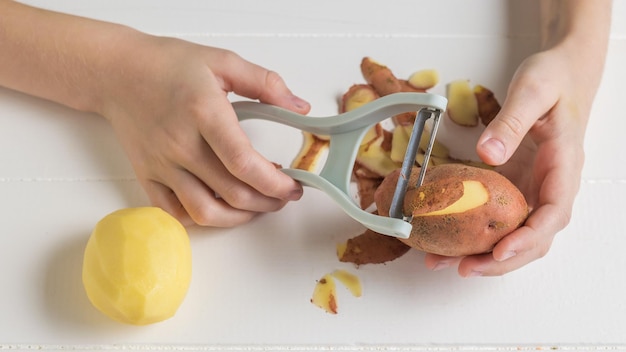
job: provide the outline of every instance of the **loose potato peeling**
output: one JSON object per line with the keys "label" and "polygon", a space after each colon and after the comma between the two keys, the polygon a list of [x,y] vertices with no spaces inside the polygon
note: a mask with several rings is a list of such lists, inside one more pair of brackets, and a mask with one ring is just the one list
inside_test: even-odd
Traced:
{"label": "loose potato peeling", "polygon": [[365,57],[361,62],[361,71],[364,78],[367,83],[372,86],[379,96],[384,96],[402,91],[403,91],[403,87],[408,87],[408,84],[403,84],[392,72],[388,67],[379,63],[368,57]]}
{"label": "loose potato peeling", "polygon": [[293,161],[291,167],[295,169],[300,169],[308,171],[314,171],[321,156],[323,151],[328,147],[330,141],[319,137],[309,132],[303,131],[303,145],[299,153]]}
{"label": "loose potato peeling", "polygon": [[351,86],[347,92],[342,96],[341,102],[340,113],[348,112],[357,108],[365,104],[375,100],[379,98],[378,94],[373,87],[367,84],[356,84]]}
{"label": "loose potato peeling", "polygon": [[383,179],[379,177],[374,177],[368,176],[372,173],[366,169],[355,165],[355,169],[353,173],[353,177],[356,181],[357,186],[357,190],[359,197],[359,204],[362,209],[366,209],[371,206],[374,202],[374,194],[379,185],[381,184]]}
{"label": "loose potato peeling", "polygon": [[447,92],[448,104],[446,111],[447,116],[455,123],[462,126],[472,127],[478,125],[479,117],[479,111],[477,99],[472,89],[468,80],[461,79],[449,83],[446,88]]}
{"label": "loose potato peeling", "polygon": [[437,70],[431,69],[424,69],[415,72],[411,74],[407,81],[409,85],[416,89],[421,89],[425,91],[437,85],[439,81],[439,74]]}
{"label": "loose potato peeling", "polygon": [[483,125],[487,126],[495,117],[500,111],[501,107],[494,94],[492,91],[481,85],[476,85],[473,90],[475,96],[477,101],[478,113],[480,119]]}
{"label": "loose potato peeling", "polygon": [[338,310],[336,296],[336,285],[333,278],[330,274],[326,274],[318,280],[315,286],[314,291],[310,302],[329,313],[333,314],[337,314]]}
{"label": "loose potato peeling", "polygon": [[362,286],[358,277],[344,270],[336,270],[331,273],[325,274],[318,280],[311,298],[310,302],[330,314],[338,314],[337,293],[335,278],[344,285],[354,297],[360,297],[362,294]]}
{"label": "loose potato peeling", "polygon": [[393,237],[385,236],[368,229],[362,234],[337,245],[337,255],[340,261],[353,263],[357,265],[368,264],[382,264],[396,259],[407,253],[411,247]]}

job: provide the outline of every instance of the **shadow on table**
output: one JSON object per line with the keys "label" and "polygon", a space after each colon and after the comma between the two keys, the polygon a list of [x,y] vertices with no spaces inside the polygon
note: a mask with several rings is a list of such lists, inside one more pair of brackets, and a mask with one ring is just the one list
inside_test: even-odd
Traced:
{"label": "shadow on table", "polygon": [[128,326],[113,321],[98,311],[90,302],[85,292],[82,282],[82,268],[84,249],[89,236],[89,232],[82,234],[78,234],[52,250],[44,274],[44,286],[42,292],[42,303],[49,321],[51,330],[59,332],[54,335],[87,336],[86,332],[93,332],[99,334],[124,331],[124,329],[128,330]]}

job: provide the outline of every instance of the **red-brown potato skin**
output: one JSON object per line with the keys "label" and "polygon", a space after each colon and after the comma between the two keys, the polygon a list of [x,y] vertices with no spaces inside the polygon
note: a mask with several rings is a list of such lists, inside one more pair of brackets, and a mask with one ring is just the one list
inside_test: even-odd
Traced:
{"label": "red-brown potato skin", "polygon": [[388,236],[367,229],[361,234],[352,238],[347,241],[345,250],[339,260],[342,262],[348,262],[356,264],[357,266],[365,264],[380,264],[395,260],[408,252],[412,248],[394,237]]}
{"label": "red-brown potato skin", "polygon": [[[420,169],[415,167],[412,171],[404,203],[404,213],[414,215],[411,222],[413,226],[410,238],[401,240],[408,245],[422,251],[447,256],[465,256],[490,252],[498,241],[522,225],[528,215],[528,205],[521,191],[504,176],[495,171],[461,164],[445,164],[428,168],[421,188],[410,186],[416,184]],[[420,215],[445,208],[457,200],[463,193],[462,182],[468,180],[479,181],[485,186],[489,194],[488,201],[482,205],[462,213],[439,215],[420,216]],[[396,170],[385,178],[375,193],[375,201],[380,215],[389,216],[389,208],[400,171]],[[420,192],[425,195],[420,201]]]}

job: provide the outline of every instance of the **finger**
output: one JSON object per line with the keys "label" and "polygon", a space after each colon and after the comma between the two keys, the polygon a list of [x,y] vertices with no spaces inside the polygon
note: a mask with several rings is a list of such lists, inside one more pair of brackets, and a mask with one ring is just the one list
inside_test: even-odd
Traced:
{"label": "finger", "polygon": [[[208,104],[206,115],[199,127],[202,135],[215,152],[217,156],[231,174],[250,186],[258,192],[267,196],[284,200],[298,200],[302,195],[302,186],[297,182],[278,170],[275,166],[254,150],[244,132],[239,125],[235,114],[229,101],[223,96],[216,95]],[[210,62],[211,69],[221,85],[220,89],[227,92],[232,91],[240,95],[279,106],[301,113],[307,113],[310,108],[309,104],[294,96],[277,74],[245,60],[235,53],[227,50],[218,51],[220,57]]]}
{"label": "finger", "polygon": [[216,197],[215,193],[196,177],[185,170],[175,170],[175,172],[171,173],[167,183],[174,193],[193,221],[197,224],[203,226],[230,227],[245,223],[252,219],[257,213],[245,210],[237,209],[232,207],[222,199]]}
{"label": "finger", "polygon": [[466,278],[488,276],[501,276],[523,266],[532,261],[532,259],[524,259],[525,254],[521,254],[513,259],[503,262],[496,262],[490,252],[487,254],[469,256],[460,261],[458,268],[458,274],[462,277]]}
{"label": "finger", "polygon": [[459,265],[459,274],[464,277],[475,276],[492,276],[501,275],[515,270],[531,262],[543,257],[548,253],[556,233],[564,227],[568,220],[557,214],[563,212],[554,205],[544,205],[531,214],[525,225],[503,238],[494,248],[493,252],[489,254],[466,257]]}
{"label": "finger", "polygon": [[276,168],[276,166],[261,155],[253,148],[245,133],[239,124],[231,105],[224,97],[213,98],[207,104],[208,108],[199,124],[199,129],[202,136],[229,173],[251,187],[257,192],[266,196],[283,200],[299,200],[303,193],[302,186],[297,182]]}
{"label": "finger", "polygon": [[232,52],[225,52],[228,57],[211,66],[216,74],[221,77],[226,85],[226,91],[232,91],[240,95],[253,99],[257,99],[265,103],[279,106],[300,113],[305,114],[309,112],[310,108],[309,103],[293,94],[279,74],[252,63],[244,59]]}
{"label": "finger", "polygon": [[[501,240],[495,247],[493,252],[495,260],[502,261],[522,252],[535,252],[537,258],[544,256],[549,248],[555,234],[567,226],[570,221],[574,199],[578,182],[575,177],[567,177],[569,169],[556,168],[545,176],[539,193],[539,205],[530,215],[523,226]],[[568,180],[568,182],[561,181]]]}
{"label": "finger", "polygon": [[143,187],[145,190],[149,198],[152,205],[161,208],[173,216],[185,226],[190,226],[194,224],[194,222],[189,215],[172,190],[166,186],[159,182],[151,180],[145,182]]}
{"label": "finger", "polygon": [[435,271],[441,270],[455,265],[460,262],[463,257],[452,257],[444,256],[430,253],[426,253],[424,261],[425,265],[428,269]]}
{"label": "finger", "polygon": [[[571,175],[577,175],[578,166],[568,162],[564,167],[557,165],[551,165],[552,159],[571,160],[570,158],[563,158],[563,152],[554,151],[550,148],[550,154],[543,150],[539,155],[551,155],[551,159],[538,163],[545,165],[539,169],[547,169],[536,174],[541,183],[537,205],[522,227],[507,235],[495,246],[491,255],[466,257],[459,265],[459,275],[468,276],[484,275],[488,276],[499,275],[512,271],[544,256],[548,253],[555,235],[568,225],[571,217],[574,198],[578,185],[578,178]],[[565,144],[557,141],[553,145],[560,145]],[[565,147],[565,150],[574,149]]]}
{"label": "finger", "polygon": [[535,260],[546,255],[552,243],[555,234],[563,228],[565,220],[554,214],[559,212],[554,205],[546,205],[537,209],[527,221],[525,225],[504,238],[494,247],[493,256],[496,261],[502,262],[514,257],[521,253],[532,253]]}
{"label": "finger", "polygon": [[521,74],[514,77],[509,87],[508,94],[499,113],[483,132],[477,143],[477,153],[484,162],[491,165],[500,165],[508,161],[519,145],[524,137],[536,121],[545,115],[554,105],[557,100],[556,93],[549,89],[550,85],[543,82],[535,77]]}
{"label": "finger", "polygon": [[267,212],[276,211],[282,208],[286,203],[286,201],[264,195],[232,175],[228,171],[222,164],[212,150],[205,144],[201,154],[195,157],[188,158],[181,164],[190,172],[201,180],[233,208],[257,212]]}
{"label": "finger", "polygon": [[504,261],[496,261],[491,254],[486,254],[466,257],[459,263],[458,270],[459,275],[463,277],[496,276],[500,276],[514,271],[525,266],[543,256],[535,250],[534,250],[516,254],[515,256]]}

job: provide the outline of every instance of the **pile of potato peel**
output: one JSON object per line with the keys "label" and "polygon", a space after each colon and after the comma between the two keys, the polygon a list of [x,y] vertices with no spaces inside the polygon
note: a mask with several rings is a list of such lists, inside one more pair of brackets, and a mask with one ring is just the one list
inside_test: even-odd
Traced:
{"label": "pile of potato peel", "polygon": [[[409,239],[401,240],[368,230],[336,247],[339,261],[353,263],[357,265],[386,263],[400,257],[412,249],[448,256],[462,256],[489,252],[500,239],[523,224],[528,215],[528,207],[522,194],[513,183],[484,163],[470,160],[460,160],[451,156],[448,147],[436,140],[431,155],[424,182],[421,188],[409,187],[405,198],[404,213],[413,215],[413,229]],[[353,169],[353,180],[356,184],[359,205],[363,209],[375,208],[379,215],[388,216],[388,209],[416,116],[414,111],[390,117],[392,128],[379,122],[363,137]],[[360,67],[365,83],[354,83],[340,98],[339,113],[352,110],[385,95],[403,92],[426,92],[440,82],[437,70],[428,69],[415,72],[407,79],[398,79],[389,68],[367,57],[363,57]],[[470,128],[488,125],[501,108],[492,91],[481,85],[471,86],[468,79],[460,79],[446,84],[448,104],[444,117],[458,125]],[[328,138],[304,132],[304,142],[300,152],[290,167],[313,171],[324,150],[329,144]],[[422,165],[430,131],[424,130],[412,177],[418,174]]]}

